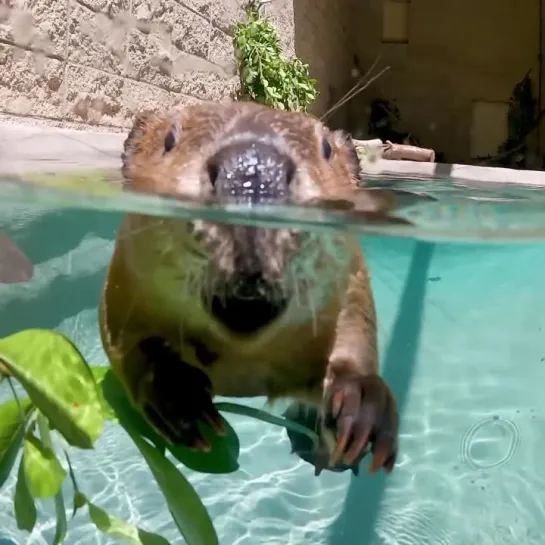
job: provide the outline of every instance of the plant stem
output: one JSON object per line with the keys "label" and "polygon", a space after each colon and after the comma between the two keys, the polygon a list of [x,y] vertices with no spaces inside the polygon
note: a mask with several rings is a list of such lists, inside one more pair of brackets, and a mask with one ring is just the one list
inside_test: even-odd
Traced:
{"label": "plant stem", "polygon": [[25,415],[19,399],[15,390],[14,386],[10,377],[6,377],[8,382],[8,384],[12,392],[14,398],[18,406],[20,412],[21,418],[25,419],[24,418]]}
{"label": "plant stem", "polygon": [[215,404],[218,411],[222,411],[230,413],[253,417],[271,424],[289,429],[295,432],[305,435],[317,445],[319,441],[318,435],[312,430],[304,426],[285,418],[273,415],[261,410],[246,406],[228,402],[221,402]]}
{"label": "plant stem", "polygon": [[37,422],[38,420],[38,427],[41,439],[43,443],[46,448],[52,449],[52,443],[48,420],[46,418],[42,413],[38,413]]}
{"label": "plant stem", "polygon": [[[55,495],[54,501],[57,518],[56,530],[53,542],[54,544],[58,544],[62,542],[66,534],[66,520],[65,507],[62,489]],[[51,436],[48,419],[41,413],[38,413],[37,422],[38,420],[38,427],[41,439],[46,448],[53,450],[53,446]]]}

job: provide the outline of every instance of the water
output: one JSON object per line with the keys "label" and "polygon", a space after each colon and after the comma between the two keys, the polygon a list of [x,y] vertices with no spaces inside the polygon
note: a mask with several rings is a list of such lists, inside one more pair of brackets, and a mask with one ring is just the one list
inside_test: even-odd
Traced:
{"label": "water", "polygon": [[[443,178],[430,185],[416,180],[386,184],[431,194],[440,200],[406,205],[400,213],[415,222],[416,226],[368,226],[345,214],[294,210],[271,211],[245,221],[291,222],[319,229],[350,228],[370,232],[361,241],[367,256],[378,312],[382,373],[396,394],[402,415],[400,457],[395,471],[388,477],[325,472],[315,479],[312,467],[290,454],[285,431],[241,416],[228,416],[241,439],[240,471],[226,476],[209,476],[185,471],[211,512],[222,545],[307,545],[512,545],[541,543],[545,524],[545,470],[540,459],[545,448],[543,388],[545,381],[544,247],[545,235],[544,194],[530,187],[465,187]],[[64,193],[49,189],[41,191],[5,181],[2,187],[0,228],[9,234],[35,266],[33,280],[24,284],[0,285],[0,332],[2,336],[27,327],[55,328],[69,335],[92,364],[107,364],[98,336],[96,305],[122,210],[143,208],[154,214],[211,215],[243,221],[244,211],[205,210],[141,196],[103,198],[95,188],[93,197]],[[108,426],[93,452],[72,451],[71,455],[81,488],[96,503],[117,516],[165,536],[172,544],[182,544],[158,488],[128,437],[113,424]],[[16,529],[12,508],[13,478],[0,498],[0,545],[38,545],[52,542],[55,520],[51,502],[39,503],[39,524],[30,536]],[[67,545],[115,544],[97,533],[83,511],[70,521]],[[241,402],[261,408],[264,400],[254,399]],[[0,385],[0,396],[9,398],[9,391]]]}

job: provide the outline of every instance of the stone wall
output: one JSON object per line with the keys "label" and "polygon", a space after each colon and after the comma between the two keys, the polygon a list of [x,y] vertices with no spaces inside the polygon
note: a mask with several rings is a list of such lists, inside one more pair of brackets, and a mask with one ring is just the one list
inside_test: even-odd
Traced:
{"label": "stone wall", "polygon": [[[45,119],[54,124],[75,123],[126,129],[137,109],[159,108],[206,99],[220,100],[232,95],[238,84],[238,78],[235,74],[232,35],[233,24],[244,17],[240,0],[0,0],[0,112],[16,116]],[[265,13],[272,17],[279,31],[286,54],[293,54],[298,43],[305,60],[313,62],[313,75],[319,78],[322,93],[314,111],[320,113],[326,106],[331,77],[339,89],[345,85],[345,75],[342,71],[344,48],[349,46],[343,25],[336,22],[332,8],[320,9],[321,5],[327,6],[328,0],[313,1],[297,0],[298,24],[294,25],[294,0],[274,0],[265,6]],[[304,37],[310,33],[324,38],[324,30],[338,34],[316,46]],[[333,55],[339,57],[332,74],[326,65]],[[297,41],[295,26],[300,29]]]}

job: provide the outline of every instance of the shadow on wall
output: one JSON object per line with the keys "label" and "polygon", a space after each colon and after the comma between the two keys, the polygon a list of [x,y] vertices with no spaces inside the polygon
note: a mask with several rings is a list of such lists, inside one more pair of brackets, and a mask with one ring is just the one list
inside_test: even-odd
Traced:
{"label": "shadow on wall", "polygon": [[[311,108],[311,113],[318,116],[322,115],[346,93],[352,85],[351,72],[354,53],[351,28],[352,23],[354,0],[337,0],[333,3],[329,0],[293,0],[295,53],[304,62],[309,63],[311,76],[318,80],[319,95],[315,103]],[[334,129],[346,127],[346,108],[341,108],[327,120],[329,126]]]}
{"label": "shadow on wall", "polygon": [[[115,214],[81,210],[55,210],[39,213],[21,225],[13,221],[2,226],[36,267],[34,277],[30,282],[8,287],[6,292],[9,296],[0,301],[0,337],[28,328],[57,328],[63,320],[76,315],[86,309],[97,309],[100,293],[105,277],[108,251],[98,257],[81,251],[83,241],[92,237],[102,246],[113,240],[121,217]],[[46,263],[58,258],[60,267],[48,267]],[[46,279],[42,270],[47,270],[51,277]],[[84,263],[76,260],[90,260]]]}
{"label": "shadow on wall", "polygon": [[[435,248],[435,244],[419,242],[412,243],[414,247],[410,264],[390,342],[382,366],[382,373],[397,399],[401,420],[413,377],[416,370],[416,365],[422,321],[422,316],[429,268]],[[375,542],[375,529],[382,499],[387,483],[387,478],[382,470],[379,474],[352,477],[342,511],[337,519],[332,525],[328,541],[329,545],[370,545]]]}

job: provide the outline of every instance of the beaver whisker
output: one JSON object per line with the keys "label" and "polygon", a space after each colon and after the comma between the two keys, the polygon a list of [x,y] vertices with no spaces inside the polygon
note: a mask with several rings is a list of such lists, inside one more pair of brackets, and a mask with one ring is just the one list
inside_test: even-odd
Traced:
{"label": "beaver whisker", "polygon": [[184,272],[184,286],[183,293],[185,297],[192,297],[194,293],[198,293],[202,291],[207,281],[207,269],[204,263],[193,261]]}
{"label": "beaver whisker", "polygon": [[149,230],[151,230],[163,224],[164,224],[165,220],[166,219],[162,218],[141,227],[134,227],[130,229],[126,232],[119,234],[119,240],[125,240],[129,239],[134,236],[144,233]]}
{"label": "beaver whisker", "polygon": [[301,295],[299,287],[299,280],[295,271],[293,268],[290,268],[290,271],[293,285],[294,289],[294,293],[296,306],[300,308],[301,306]]}

